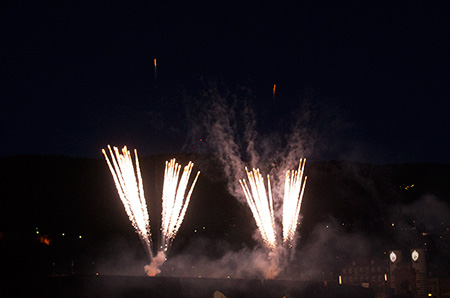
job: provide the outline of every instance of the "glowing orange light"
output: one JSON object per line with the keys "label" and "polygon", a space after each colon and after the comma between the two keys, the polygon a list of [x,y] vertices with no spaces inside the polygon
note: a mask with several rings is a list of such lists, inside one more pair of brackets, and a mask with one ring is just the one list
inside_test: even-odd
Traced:
{"label": "glowing orange light", "polygon": [[275,98],[276,88],[276,84],[274,84],[273,87],[273,98]]}
{"label": "glowing orange light", "polygon": [[154,59],[154,65],[155,79],[157,78],[157,62],[155,57]]}
{"label": "glowing orange light", "polygon": [[49,236],[40,236],[39,239],[40,242],[47,245],[50,245],[51,240],[49,240],[51,239],[47,237]]}

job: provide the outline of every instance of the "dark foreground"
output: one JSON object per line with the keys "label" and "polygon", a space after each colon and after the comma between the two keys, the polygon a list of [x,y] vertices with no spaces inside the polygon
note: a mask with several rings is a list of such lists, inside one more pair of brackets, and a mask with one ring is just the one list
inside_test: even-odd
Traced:
{"label": "dark foreground", "polygon": [[25,276],[12,278],[2,278],[2,286],[0,292],[0,297],[106,297],[110,298],[117,297],[209,297],[214,297],[214,292],[219,291],[228,297],[333,297],[374,297],[372,289],[333,284],[325,284],[321,282],[308,282],[277,280],[214,279],[202,278],[183,278],[119,276],[73,276],[38,278],[30,279]]}

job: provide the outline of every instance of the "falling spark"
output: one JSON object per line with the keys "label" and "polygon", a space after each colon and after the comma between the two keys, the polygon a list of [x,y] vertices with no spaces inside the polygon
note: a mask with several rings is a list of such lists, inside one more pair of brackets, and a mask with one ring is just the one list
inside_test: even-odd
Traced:
{"label": "falling spark", "polygon": [[154,59],[154,65],[155,79],[157,79],[157,62],[155,57]]}
{"label": "falling spark", "polygon": [[266,192],[263,176],[260,173],[259,169],[253,169],[253,171],[249,171],[245,168],[249,182],[250,188],[248,186],[245,179],[240,180],[240,183],[243,189],[248,204],[255,219],[258,229],[259,229],[264,242],[269,249],[274,250],[277,245],[275,229],[275,223],[273,209],[273,203],[270,184],[270,178],[268,174],[268,191]]}
{"label": "falling spark", "polygon": [[200,172],[198,172],[186,197],[185,195],[189,179],[194,164],[190,162],[185,166],[180,179],[179,180],[179,175],[181,167],[173,158],[170,162],[166,161],[162,199],[162,211],[161,242],[160,248],[165,252],[169,249],[183,221],[192,193]]}
{"label": "falling spark", "polygon": [[109,168],[113,177],[119,196],[123,204],[128,217],[139,236],[151,260],[152,258],[152,249],[150,228],[149,219],[146,202],[144,194],[143,185],[139,164],[138,156],[136,150],[134,150],[136,170],[134,168],[132,158],[129,150],[124,146],[121,154],[117,147],[112,148],[108,145],[112,163],[108,157],[106,151],[102,150]]}
{"label": "falling spark", "polygon": [[298,222],[299,215],[302,201],[307,178],[308,177],[303,178],[304,170],[306,159],[300,159],[298,170],[294,171],[286,171],[285,185],[283,207],[283,244],[292,245]]}
{"label": "falling spark", "polygon": [[276,88],[276,84],[274,84],[273,87],[273,98],[275,99]]}

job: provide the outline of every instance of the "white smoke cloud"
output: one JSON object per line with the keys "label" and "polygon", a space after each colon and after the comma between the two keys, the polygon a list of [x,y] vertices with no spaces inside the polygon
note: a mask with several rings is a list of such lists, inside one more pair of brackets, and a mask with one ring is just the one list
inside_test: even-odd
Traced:
{"label": "white smoke cloud", "polygon": [[246,202],[244,195],[239,183],[239,179],[246,178],[244,167],[253,168],[260,168],[264,175],[270,174],[273,181],[272,189],[275,201],[279,201],[283,196],[284,178],[287,170],[294,169],[298,166],[299,158],[306,157],[311,153],[315,144],[315,138],[312,128],[307,129],[302,126],[311,118],[307,109],[296,114],[295,121],[290,132],[283,134],[275,132],[270,132],[263,134],[257,132],[257,116],[250,105],[247,93],[239,98],[227,91],[220,90],[217,85],[212,85],[202,94],[197,113],[193,116],[192,141],[202,138],[206,139],[207,148],[202,149],[207,152],[214,152],[219,160],[227,182],[228,192],[242,203]]}
{"label": "white smoke cloud", "polygon": [[417,200],[408,204],[400,205],[396,205],[391,208],[391,215],[390,220],[395,225],[393,229],[396,241],[410,246],[415,245],[417,241],[417,233],[425,232],[432,237],[439,237],[450,224],[450,209],[447,203],[443,201],[431,194],[428,194],[421,197]]}
{"label": "white smoke cloud", "polygon": [[433,195],[427,194],[420,199],[410,204],[402,206],[401,211],[405,217],[411,218],[415,220],[416,225],[421,225],[425,230],[430,231],[439,231],[444,227],[450,225],[450,209],[448,205]]}
{"label": "white smoke cloud", "polygon": [[166,260],[166,256],[164,252],[159,250],[156,256],[152,258],[151,263],[148,265],[144,266],[144,269],[147,275],[150,276],[155,276],[161,273],[160,267],[163,265]]}
{"label": "white smoke cloud", "polygon": [[[285,268],[286,262],[283,261],[282,256],[284,248],[280,248],[274,252],[270,252],[266,249],[258,246],[253,249],[244,247],[236,251],[229,248],[229,244],[225,242],[213,243],[209,240],[202,238],[197,240],[181,254],[169,257],[162,267],[161,276],[182,277],[226,278],[251,278],[258,279],[262,278],[269,279],[273,279]],[[222,257],[210,257],[205,254],[209,246],[219,246],[224,249]]]}

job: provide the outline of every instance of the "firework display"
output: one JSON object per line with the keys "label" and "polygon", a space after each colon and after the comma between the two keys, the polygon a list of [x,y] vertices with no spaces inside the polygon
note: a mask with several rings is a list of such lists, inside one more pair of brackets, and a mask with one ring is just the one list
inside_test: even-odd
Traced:
{"label": "firework display", "polygon": [[132,158],[129,150],[124,146],[121,154],[117,146],[112,149],[108,144],[108,148],[111,156],[112,164],[103,148],[102,151],[112,175],[120,198],[123,204],[128,217],[139,236],[151,260],[152,258],[152,248],[150,228],[149,217],[147,210],[147,206],[144,194],[143,185],[138,159],[137,150],[134,151],[135,157],[136,169],[134,169]]}
{"label": "firework display", "polygon": [[160,248],[165,252],[170,248],[171,244],[179,229],[184,218],[187,208],[189,204],[191,195],[197,180],[200,172],[198,172],[187,195],[185,195],[190,175],[194,164],[190,161],[187,166],[185,166],[180,180],[179,177],[181,166],[173,159],[168,162],[166,160],[162,200],[162,213],[161,236],[161,244]]}
{"label": "firework display", "polygon": [[[240,180],[247,202],[251,210],[256,223],[265,244],[270,250],[274,251],[278,245],[276,234],[276,228],[270,182],[270,175],[267,176],[268,189],[266,190],[263,177],[260,173],[259,169],[254,169],[250,172],[246,167],[246,172],[250,186],[249,188],[245,179]],[[286,171],[282,215],[282,241],[283,245],[291,248],[297,226],[303,196],[307,177],[303,181],[303,176],[306,159],[300,159],[298,170]]]}
{"label": "firework display", "polygon": [[162,199],[162,219],[160,240],[161,244],[157,248],[157,253],[153,256],[152,241],[150,230],[150,224],[144,192],[137,151],[134,151],[136,168],[135,170],[130,152],[125,145],[121,153],[117,147],[112,148],[108,145],[108,147],[111,157],[111,162],[105,150],[102,150],[112,175],[121,200],[124,206],[126,212],[132,224],[142,241],[151,261],[150,266],[152,270],[146,269],[149,275],[154,275],[160,272],[158,268],[164,261],[167,253],[182,223],[191,198],[192,193],[200,172],[198,172],[187,194],[186,191],[188,187],[189,179],[194,164],[190,161],[184,169],[180,179],[181,166],[173,159],[166,163],[164,177],[164,181]]}
{"label": "firework display", "polygon": [[[120,198],[131,223],[138,234],[147,252],[151,262],[145,268],[147,274],[153,276],[161,272],[159,267],[164,263],[169,250],[185,216],[195,186],[200,173],[197,173],[189,187],[189,180],[194,164],[190,161],[184,168],[173,159],[166,161],[162,194],[162,202],[161,223],[159,241],[154,255],[150,225],[150,219],[148,214],[142,178],[137,151],[134,149],[134,163],[130,152],[125,145],[121,151],[116,147],[107,146],[111,157],[109,158],[106,151],[102,150],[112,175]],[[306,183],[304,175],[305,159],[300,159],[298,170],[288,170],[285,175],[283,203],[281,209],[282,220],[278,222],[275,215],[270,176],[267,174],[267,189],[263,176],[258,168],[254,168],[250,171],[246,167],[247,180],[243,179],[239,180],[249,206],[259,231],[266,247],[276,254],[269,259],[274,268],[274,277],[278,272],[278,252],[280,247],[291,248],[297,227],[300,210]],[[281,226],[282,237],[278,240],[277,233],[277,221]]]}
{"label": "firework display", "polygon": [[300,159],[298,170],[294,171],[294,170],[286,172],[285,185],[283,205],[282,213],[283,217],[282,219],[283,237],[283,244],[291,246],[293,241],[297,226],[301,205],[306,184],[307,177],[302,181],[306,159]]}
{"label": "firework display", "polygon": [[266,192],[263,176],[260,173],[259,169],[254,169],[250,172],[246,167],[246,171],[250,186],[249,188],[245,180],[240,180],[240,183],[244,191],[244,193],[257,225],[265,244],[272,250],[277,246],[274,216],[273,207],[273,203],[270,186],[270,178],[268,175],[268,191]]}

